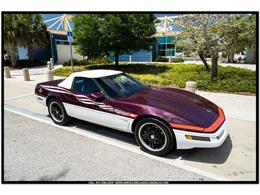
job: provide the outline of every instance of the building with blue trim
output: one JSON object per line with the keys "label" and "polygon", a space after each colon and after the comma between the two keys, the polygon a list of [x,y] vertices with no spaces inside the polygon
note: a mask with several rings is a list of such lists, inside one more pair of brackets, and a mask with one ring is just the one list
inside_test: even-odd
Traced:
{"label": "building with blue trim", "polygon": [[[151,46],[149,51],[142,50],[129,54],[119,55],[119,61],[126,62],[150,62],[155,61],[158,57],[171,58],[176,55],[176,48],[174,42],[177,36],[177,32],[173,32],[171,28],[170,30],[168,26],[172,26],[172,23],[169,23],[170,19],[166,16],[161,18],[163,23],[162,32],[158,32],[154,35],[156,40]],[[46,59],[53,57],[54,62],[60,64],[64,63],[66,61],[70,60],[69,45],[67,38],[67,31],[72,30],[69,24],[70,15],[65,14],[61,16],[46,21],[54,21],[54,19],[60,20],[60,24],[56,22],[58,26],[57,30],[50,29],[48,30],[50,37],[50,45],[46,48],[40,48],[36,50],[35,49],[34,58],[38,60],[38,59],[42,60],[43,56]],[[81,56],[74,51],[73,54],[73,58],[80,60],[84,58]],[[108,57],[114,60],[113,55]],[[59,26],[63,27],[63,29],[59,30]],[[50,26],[53,28],[53,24],[51,24]]]}

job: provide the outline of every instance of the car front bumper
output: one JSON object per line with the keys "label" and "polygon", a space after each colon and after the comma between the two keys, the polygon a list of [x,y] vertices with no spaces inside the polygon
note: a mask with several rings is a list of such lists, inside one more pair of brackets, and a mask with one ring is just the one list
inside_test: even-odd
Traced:
{"label": "car front bumper", "polygon": [[[213,133],[199,133],[181,130],[175,129],[173,129],[175,135],[176,141],[177,149],[183,149],[202,148],[213,148],[218,147],[223,144],[227,137],[229,133],[227,122],[226,120],[217,131]],[[186,138],[189,137],[190,139]],[[194,139],[190,138],[193,137]]]}

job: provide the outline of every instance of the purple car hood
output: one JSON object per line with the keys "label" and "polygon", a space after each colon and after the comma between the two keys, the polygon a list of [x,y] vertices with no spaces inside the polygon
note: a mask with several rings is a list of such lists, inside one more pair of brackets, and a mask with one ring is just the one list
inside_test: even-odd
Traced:
{"label": "purple car hood", "polygon": [[156,89],[150,88],[148,87],[140,91],[127,97],[120,98],[121,101],[125,101],[129,103],[138,104],[146,107],[149,112],[153,112],[153,110],[160,110],[163,112],[171,113],[174,116],[180,119],[190,125],[195,125],[203,127],[206,127],[212,124],[218,117],[218,107],[214,104],[206,99],[200,96],[190,92],[184,90],[172,88]]}

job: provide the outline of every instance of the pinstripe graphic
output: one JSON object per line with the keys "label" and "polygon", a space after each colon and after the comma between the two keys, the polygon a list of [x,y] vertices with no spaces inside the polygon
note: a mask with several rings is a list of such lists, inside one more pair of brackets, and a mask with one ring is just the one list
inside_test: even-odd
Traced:
{"label": "pinstripe graphic", "polygon": [[92,100],[86,96],[84,95],[80,95],[74,94],[70,91],[67,89],[60,87],[52,86],[42,85],[40,86],[49,91],[58,93],[62,93],[75,96],[76,99],[80,102],[87,105],[95,105],[99,107],[101,109],[116,113],[117,114],[126,116],[130,117],[128,116],[132,113],[125,112],[125,111],[114,108],[112,106],[108,105],[105,104],[100,102],[96,102]]}

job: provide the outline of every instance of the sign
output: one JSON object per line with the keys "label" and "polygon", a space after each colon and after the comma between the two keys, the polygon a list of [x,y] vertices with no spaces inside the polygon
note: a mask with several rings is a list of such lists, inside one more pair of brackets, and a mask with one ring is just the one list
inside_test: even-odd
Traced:
{"label": "sign", "polygon": [[67,39],[69,42],[73,42],[73,35],[71,31],[68,31],[67,34]]}

